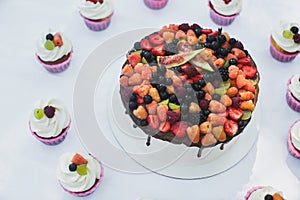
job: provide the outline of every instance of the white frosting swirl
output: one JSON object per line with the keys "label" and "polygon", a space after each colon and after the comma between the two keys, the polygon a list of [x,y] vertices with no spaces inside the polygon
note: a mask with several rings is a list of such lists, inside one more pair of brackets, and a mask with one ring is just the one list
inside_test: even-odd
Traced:
{"label": "white frosting swirl", "polygon": [[291,140],[293,145],[296,149],[300,151],[300,121],[298,121],[298,123],[297,121],[291,129]]}
{"label": "white frosting swirl", "polygon": [[46,100],[40,100],[40,101],[36,103],[35,108],[42,109],[46,106],[51,106],[55,108],[55,112],[53,118],[48,118],[45,114],[41,119],[37,119],[34,115],[34,111],[31,112],[29,121],[31,130],[37,134],[39,136],[45,138],[49,138],[58,136],[62,131],[65,128],[69,125],[70,121],[70,117],[68,112],[66,108],[61,101],[60,101],[56,99],[52,99],[48,101]]}
{"label": "white frosting swirl", "polygon": [[289,29],[294,26],[300,28],[299,24],[294,23],[290,23],[282,21],[277,25],[279,26],[274,27],[272,31],[272,37],[278,46],[287,52],[292,53],[299,51],[300,51],[300,44],[295,43],[293,39],[288,39],[283,37],[283,31],[287,30],[291,30]]}
{"label": "white frosting swirl", "polygon": [[293,76],[291,80],[291,82],[289,86],[290,91],[295,98],[299,101],[300,101],[300,74],[297,74]]}
{"label": "white frosting swirl", "polygon": [[264,200],[264,197],[268,194],[272,195],[276,193],[280,194],[283,198],[283,196],[282,192],[279,191],[270,186],[266,186],[261,189],[259,189],[255,191],[249,196],[248,200]]}
{"label": "white frosting swirl", "polygon": [[72,162],[71,161],[75,153],[74,153],[69,152],[62,155],[59,160],[59,164],[57,170],[57,176],[60,183],[64,188],[70,191],[75,192],[82,192],[90,189],[95,183],[96,179],[100,179],[101,169],[99,162],[95,159],[89,155],[83,154],[85,153],[80,153],[81,157],[82,156],[88,161],[87,166],[87,174],[83,176],[79,175],[76,171],[73,171],[73,172],[69,170],[69,166]]}
{"label": "white frosting swirl", "polygon": [[242,7],[242,0],[231,0],[227,5],[224,0],[210,0],[210,2],[212,5],[215,11],[222,15],[229,16],[236,14],[240,12]]}
{"label": "white frosting swirl", "polygon": [[103,2],[101,5],[100,2],[94,3],[89,1],[83,0],[83,1],[79,8],[80,10],[81,15],[88,19],[94,20],[98,20],[103,19],[109,16],[113,13],[113,9],[112,2],[109,0],[103,0]]}
{"label": "white frosting swirl", "polygon": [[[49,31],[41,35],[36,44],[37,48],[37,52],[36,53],[40,59],[47,62],[49,61],[53,62],[61,58],[65,55],[68,55],[72,50],[72,45],[70,41],[60,32],[52,31],[54,30],[49,30]],[[58,33],[61,35],[63,43],[63,45],[59,47],[59,46],[54,47],[54,49],[53,50],[49,50],[45,48],[46,36],[46,35],[50,33],[54,36],[57,32]]]}

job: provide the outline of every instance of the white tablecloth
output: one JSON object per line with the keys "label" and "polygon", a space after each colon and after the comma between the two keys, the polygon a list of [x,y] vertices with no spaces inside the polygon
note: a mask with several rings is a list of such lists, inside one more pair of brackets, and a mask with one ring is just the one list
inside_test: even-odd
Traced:
{"label": "white tablecloth", "polygon": [[[78,13],[79,0],[63,0],[39,1],[35,0],[21,1],[13,1],[1,0],[0,5],[1,30],[0,35],[0,90],[1,94],[0,135],[0,199],[77,199],[63,191],[59,185],[55,174],[59,156],[63,153],[69,151],[85,151],[79,139],[75,122],[72,125],[66,140],[57,146],[48,146],[41,143],[32,137],[28,129],[28,116],[33,107],[34,102],[41,98],[58,98],[65,102],[72,116],[74,116],[72,102],[74,85],[82,64],[92,50],[103,42],[119,33],[139,28],[150,27],[160,27],[166,24],[187,22],[200,24],[204,27],[219,28],[210,20],[206,0],[190,0],[186,1],[170,0],[167,6],[161,10],[152,10],[146,7],[142,0],[114,0],[115,12],[109,28],[101,32],[94,32],[87,29]],[[258,185],[270,185],[282,191],[287,199],[294,200],[300,200],[299,184],[300,172],[300,162],[289,154],[286,146],[288,128],[300,115],[289,108],[285,101],[286,83],[289,77],[300,71],[300,57],[289,63],[281,63],[271,58],[269,51],[269,39],[271,28],[281,19],[300,20],[300,7],[299,0],[262,0],[244,1],[242,13],[231,25],[223,29],[242,41],[257,63],[261,76],[259,101],[261,105],[261,126],[257,142],[246,157],[234,167],[223,173],[209,178],[190,181],[171,179],[152,173],[137,175],[121,173],[105,166],[105,178],[101,186],[90,196],[85,199],[124,199],[133,200],[145,196],[160,200],[205,199],[221,200],[240,199],[250,187]],[[34,55],[36,39],[50,27],[56,28],[62,31],[73,42],[74,52],[70,68],[61,74],[49,74],[36,60]]]}

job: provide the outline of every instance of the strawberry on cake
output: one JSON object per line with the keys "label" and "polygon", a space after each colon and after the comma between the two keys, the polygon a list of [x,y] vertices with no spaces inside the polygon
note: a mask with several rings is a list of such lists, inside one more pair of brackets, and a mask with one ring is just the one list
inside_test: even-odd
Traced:
{"label": "strawberry on cake", "polygon": [[211,29],[201,27],[197,24],[190,25],[185,23],[180,25],[170,24],[134,43],[133,49],[128,52],[126,61],[123,65],[120,80],[120,94],[124,107],[136,125],[148,135],[147,145],[150,145],[150,137],[177,144],[184,144],[189,147],[194,146],[200,149],[226,143],[242,132],[249,122],[256,105],[258,94],[259,73],[255,64],[242,43],[225,32],[221,28],[215,31]]}

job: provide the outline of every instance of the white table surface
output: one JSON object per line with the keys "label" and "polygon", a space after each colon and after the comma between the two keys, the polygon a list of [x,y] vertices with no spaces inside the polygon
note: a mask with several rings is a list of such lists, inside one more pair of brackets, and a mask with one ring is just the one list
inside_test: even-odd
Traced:
{"label": "white table surface", "polygon": [[[73,117],[73,92],[75,83],[82,64],[92,50],[103,42],[121,32],[147,27],[159,27],[170,23],[195,22],[205,27],[217,29],[216,25],[209,19],[207,0],[190,0],[186,1],[170,0],[167,6],[161,10],[151,10],[144,5],[142,0],[114,0],[115,12],[109,28],[101,32],[93,32],[86,28],[78,13],[79,0],[62,0],[40,1],[36,0],[16,1],[0,0],[0,90],[1,94],[0,133],[0,199],[10,200],[19,199],[78,199],[61,190],[55,175],[58,159],[61,154],[68,151],[86,151],[79,139],[75,123],[73,123],[64,142],[56,146],[47,146],[34,139],[28,129],[28,117],[34,103],[41,98],[58,98],[64,101]],[[242,14],[230,25],[223,29],[242,41],[257,63],[261,76],[259,101],[261,105],[261,127],[257,142],[246,157],[234,167],[223,173],[212,177],[193,181],[172,179],[151,173],[137,175],[121,173],[105,165],[105,178],[101,186],[91,195],[83,199],[118,199],[133,200],[144,196],[159,200],[206,199],[219,200],[240,199],[250,187],[258,185],[270,185],[283,191],[287,200],[300,200],[300,162],[289,154],[286,147],[288,128],[300,115],[289,108],[285,100],[286,83],[289,77],[300,71],[300,57],[289,63],[281,63],[271,58],[269,51],[269,37],[272,26],[282,19],[300,20],[300,7],[299,0],[255,0],[244,1]],[[59,74],[48,73],[36,60],[34,56],[36,39],[50,27],[56,28],[62,31],[73,42],[74,54],[69,69]]]}

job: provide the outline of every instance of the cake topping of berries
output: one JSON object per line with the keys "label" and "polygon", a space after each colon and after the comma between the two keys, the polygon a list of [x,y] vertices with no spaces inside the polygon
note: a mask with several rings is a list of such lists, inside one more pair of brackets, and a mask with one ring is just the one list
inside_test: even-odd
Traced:
{"label": "cake topping of berries", "polygon": [[160,31],[150,34],[134,44],[133,49],[127,53],[127,62],[123,65],[122,74],[120,80],[122,100],[130,115],[139,127],[149,135],[167,141],[175,143],[183,143],[189,146],[208,147],[227,142],[242,132],[248,123],[255,108],[259,75],[256,66],[241,41],[231,37],[221,29],[215,30],[203,28],[196,24],[182,23],[184,24],[164,26]]}
{"label": "cake topping of berries", "polygon": [[44,43],[44,47],[48,50],[50,51],[54,49],[54,48],[58,46],[59,47],[60,47],[64,44],[63,43],[62,39],[61,34],[57,33],[53,35],[54,34],[48,33],[46,36],[46,42]]}

